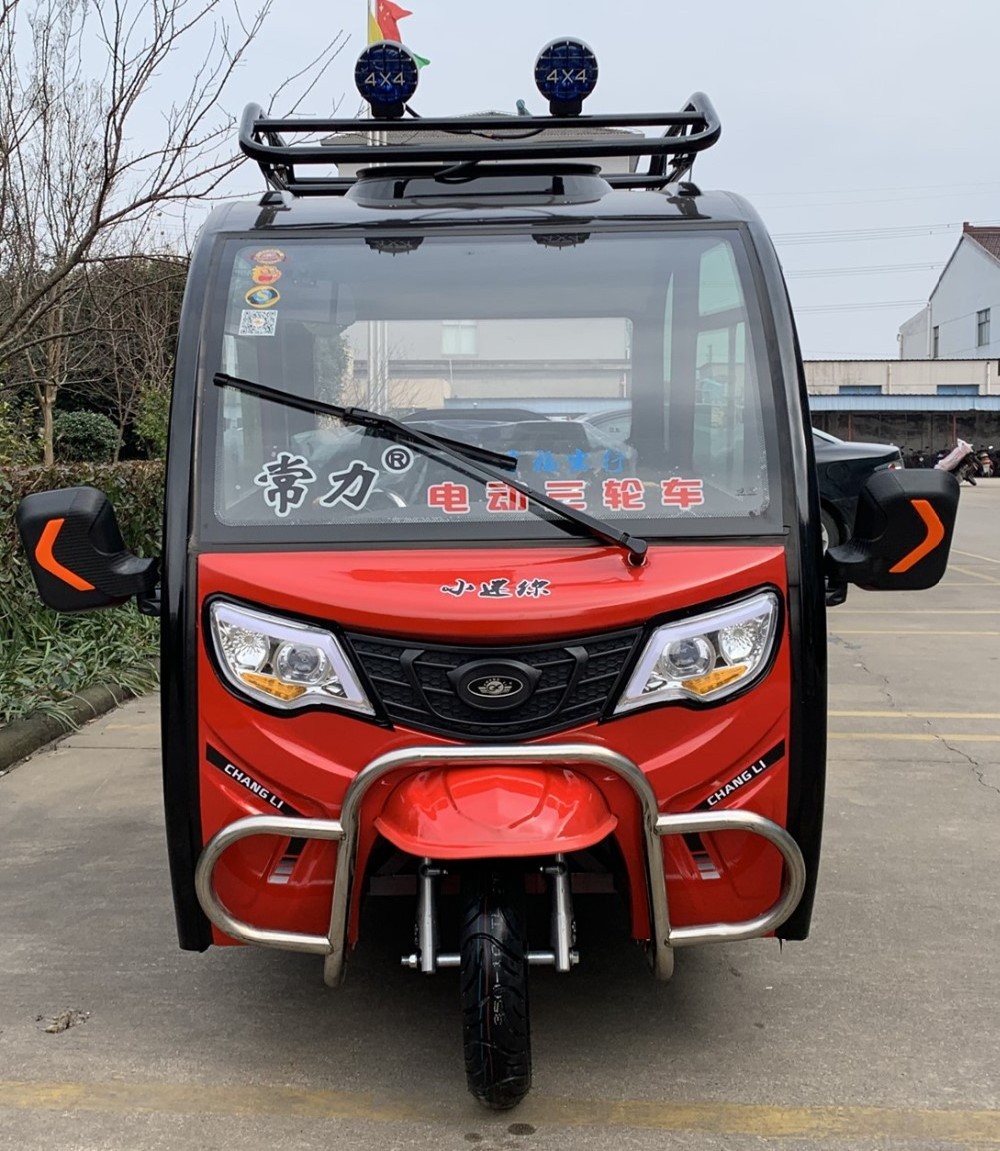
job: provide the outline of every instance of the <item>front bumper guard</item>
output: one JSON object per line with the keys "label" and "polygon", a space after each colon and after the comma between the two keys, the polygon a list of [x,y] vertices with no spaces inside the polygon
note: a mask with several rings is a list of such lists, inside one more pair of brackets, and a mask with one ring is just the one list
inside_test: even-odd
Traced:
{"label": "front bumper guard", "polygon": [[[243,818],[224,828],[206,845],[196,866],[195,883],[198,899],[206,915],[222,932],[243,943],[325,956],[324,979],[332,987],[342,982],[346,955],[348,909],[356,855],[358,815],[367,790],[388,774],[409,768],[427,768],[449,764],[476,765],[520,764],[547,765],[583,764],[612,771],[631,786],[642,808],[651,922],[650,960],[656,977],[665,980],[673,974],[673,948],[711,942],[732,942],[762,936],[776,929],[792,914],[805,888],[806,868],[799,846],[785,829],[755,812],[737,811],[661,814],[649,781],[633,761],[610,749],[587,743],[478,747],[413,747],[390,752],[371,761],[353,778],[345,794],[339,820],[319,820],[266,815]],[[222,854],[238,840],[261,835],[319,839],[338,843],[329,930],[325,936],[256,927],[234,917],[219,900],[213,884],[213,871]],[[739,922],[670,927],[661,837],[738,829],[764,837],[778,849],[785,863],[782,891],[774,906],[755,918]]]}

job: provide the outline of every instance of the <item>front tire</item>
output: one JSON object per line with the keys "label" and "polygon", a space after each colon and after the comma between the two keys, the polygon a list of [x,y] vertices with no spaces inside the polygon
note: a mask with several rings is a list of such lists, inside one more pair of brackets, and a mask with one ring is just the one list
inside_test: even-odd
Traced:
{"label": "front tire", "polygon": [[838,523],[830,511],[825,507],[821,507],[821,530],[824,555],[829,548],[838,546],[841,541],[841,533]]}
{"label": "front tire", "polygon": [[461,997],[464,1049],[468,1089],[479,1102],[496,1111],[516,1107],[531,1087],[531,1063],[528,988],[528,950],[526,941],[523,880],[520,875],[488,871],[470,876],[463,887],[463,909],[461,935]]}

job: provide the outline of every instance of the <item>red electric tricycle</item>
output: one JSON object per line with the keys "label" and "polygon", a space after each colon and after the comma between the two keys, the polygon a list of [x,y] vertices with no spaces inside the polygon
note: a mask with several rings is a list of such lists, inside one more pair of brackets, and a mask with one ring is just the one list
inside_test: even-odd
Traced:
{"label": "red electric tricycle", "polygon": [[356,77],[374,112],[368,121],[275,120],[253,105],[244,112],[239,143],[269,184],[258,200],[217,208],[197,240],[184,301],[171,414],[163,554],[158,562],[127,553],[106,497],[90,487],[29,496],[17,514],[41,595],[56,610],[77,611],[138,598],[142,610],[162,614],[163,775],[172,883],[182,948],[241,942],[322,955],[328,984],[340,984],[365,904],[376,915],[380,895],[409,893],[413,912],[398,926],[404,965],[424,974],[458,968],[468,1087],[488,1107],[512,1107],[530,1087],[529,968],[586,963],[588,938],[576,936],[573,898],[616,891],[657,978],[670,977],[676,947],[770,935],[796,941],[808,935],[820,850],[826,742],[826,604],[842,601],[849,583],[881,590],[931,587],[944,572],[958,498],[954,479],[943,472],[887,470],[872,477],[859,500],[854,539],[824,555],[805,386],[788,299],[774,250],[756,213],[736,195],[703,192],[689,180],[693,158],[721,133],[713,106],[699,93],[678,113],[581,116],[596,75],[596,61],[584,44],[566,39],[544,49],[535,72],[550,114],[430,119],[406,116],[417,80],[414,58],[390,41],[366,49]]}

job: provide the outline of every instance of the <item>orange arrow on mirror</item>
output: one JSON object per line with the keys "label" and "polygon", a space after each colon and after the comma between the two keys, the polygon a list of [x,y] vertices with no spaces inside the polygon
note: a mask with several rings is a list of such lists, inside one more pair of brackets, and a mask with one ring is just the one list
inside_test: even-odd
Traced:
{"label": "orange arrow on mirror", "polygon": [[926,526],[927,534],[924,541],[890,569],[890,574],[902,574],[909,570],[933,551],[944,538],[945,529],[932,505],[927,500],[911,500],[912,505]]}
{"label": "orange arrow on mirror", "polygon": [[35,550],[35,559],[42,568],[78,591],[95,590],[93,585],[57,561],[53,553],[54,544],[66,520],[61,518],[48,521],[43,531]]}

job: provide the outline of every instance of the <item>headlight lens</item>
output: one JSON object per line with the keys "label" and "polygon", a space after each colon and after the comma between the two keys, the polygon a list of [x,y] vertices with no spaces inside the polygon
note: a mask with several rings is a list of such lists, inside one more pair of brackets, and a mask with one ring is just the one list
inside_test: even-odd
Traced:
{"label": "headlight lens", "polygon": [[227,681],[243,694],[255,700],[283,709],[294,709],[321,704],[371,715],[374,710],[338,641],[330,632],[217,600],[210,608],[211,634],[219,664]]}
{"label": "headlight lens", "polygon": [[774,592],[762,592],[748,599],[702,615],[658,628],[648,644],[616,708],[616,713],[672,700],[694,699],[709,702],[717,701],[751,684],[766,668],[776,640],[780,601]]}

